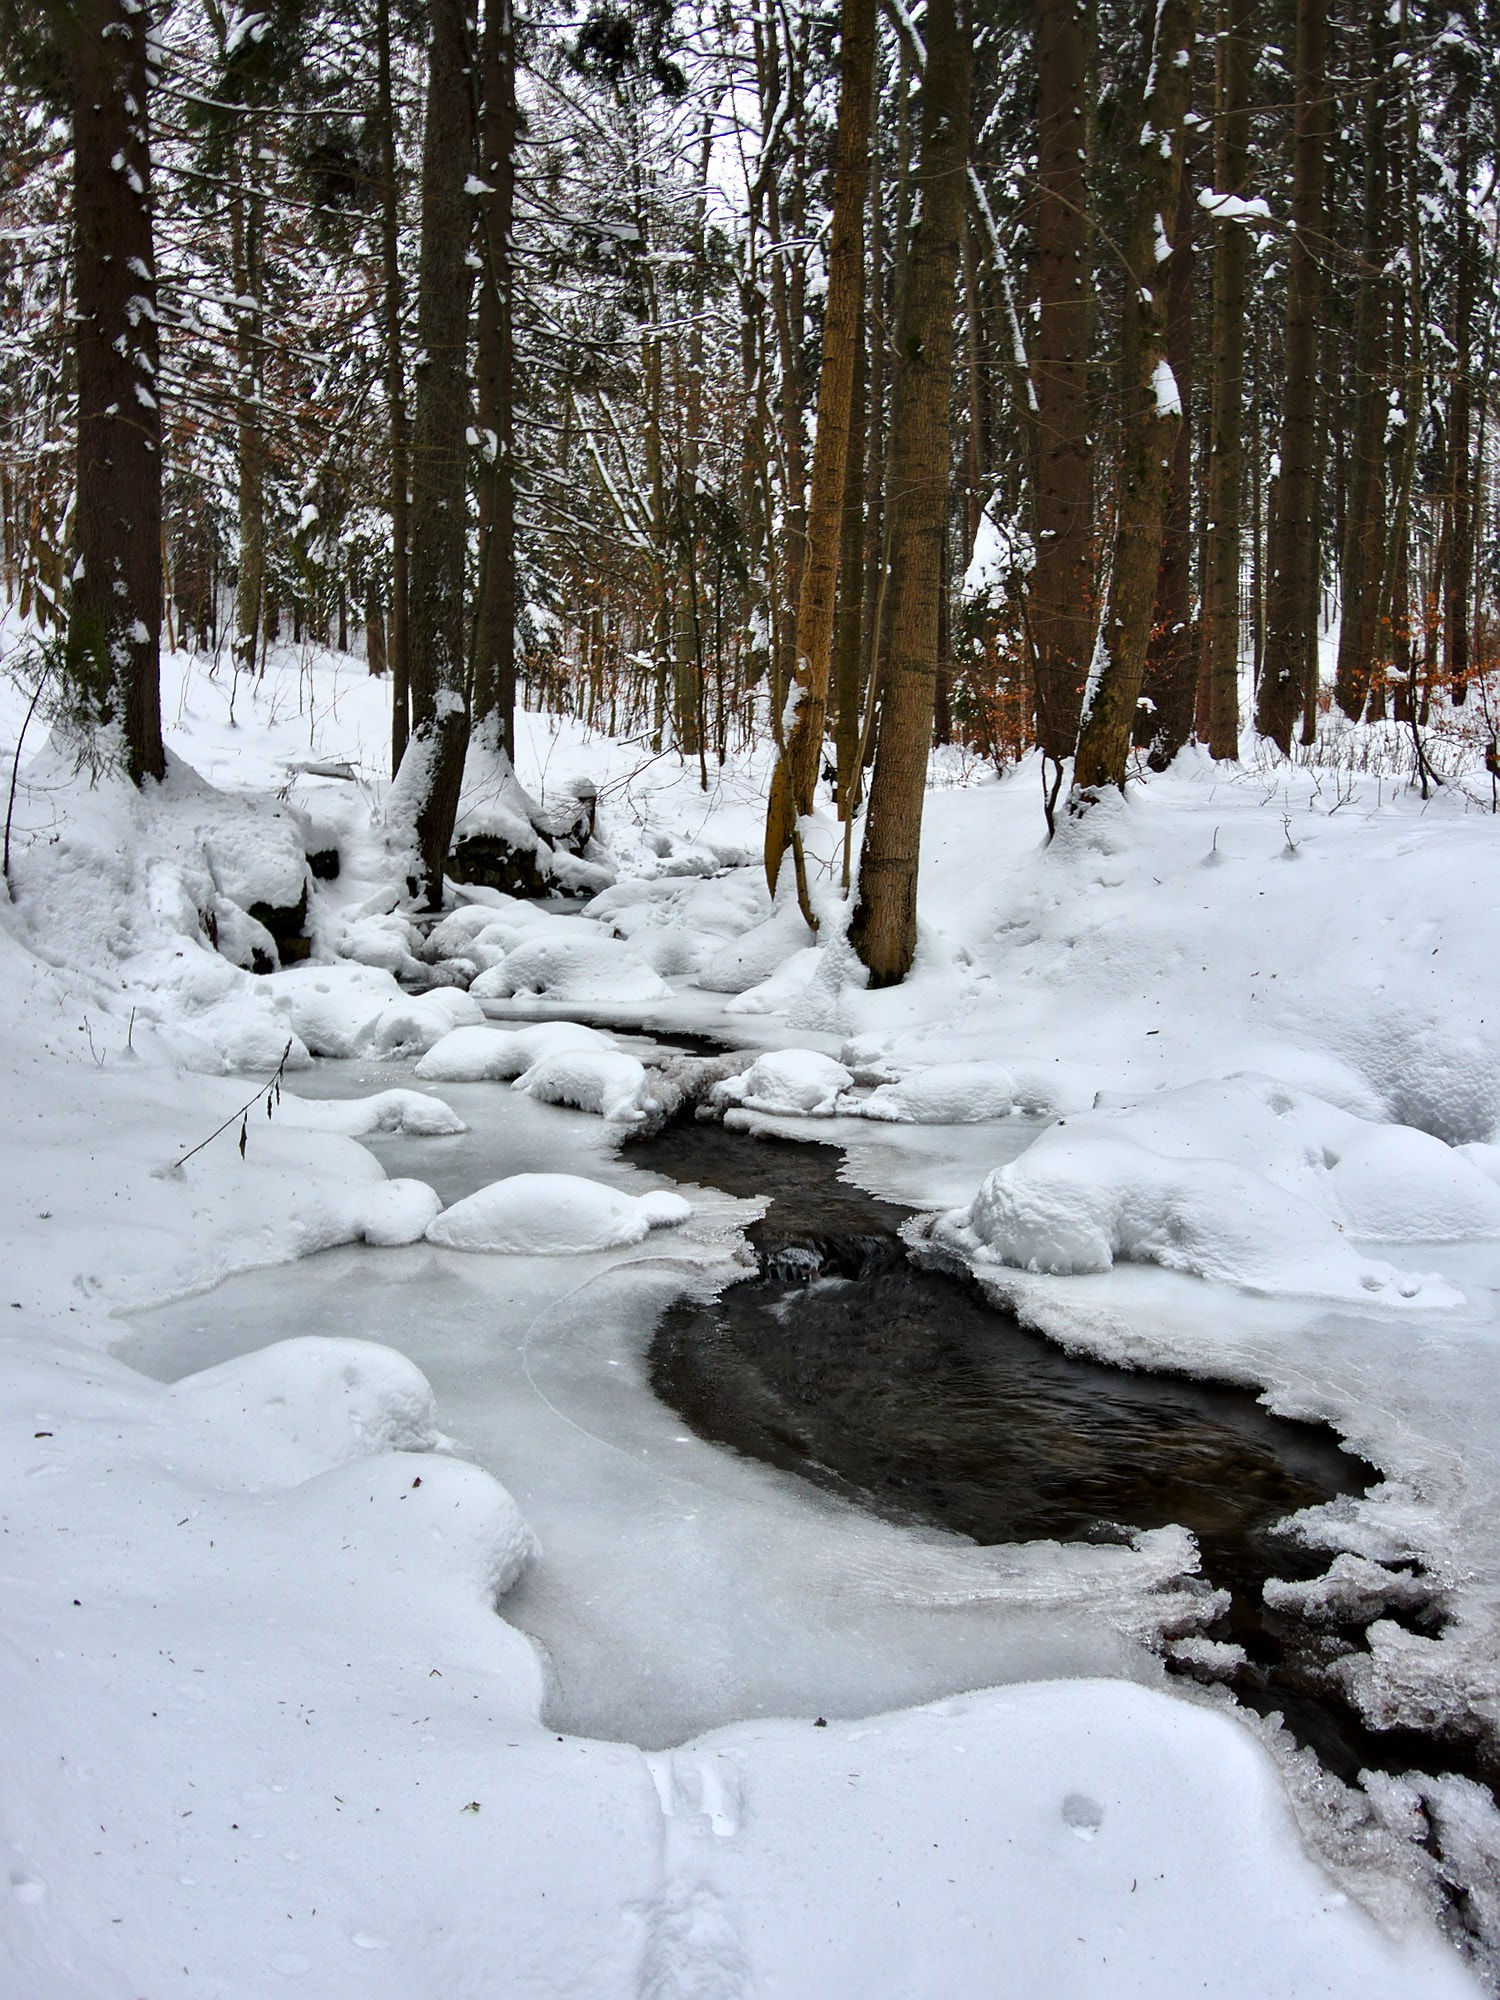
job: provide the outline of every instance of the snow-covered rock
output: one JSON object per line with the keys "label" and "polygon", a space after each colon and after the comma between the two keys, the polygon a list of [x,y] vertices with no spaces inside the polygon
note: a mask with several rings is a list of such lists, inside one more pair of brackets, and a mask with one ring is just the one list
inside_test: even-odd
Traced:
{"label": "snow-covered rock", "polygon": [[563,1048],[542,1056],[513,1081],[512,1087],[541,1101],[577,1108],[620,1124],[638,1125],[648,1121],[657,1105],[651,1074],[638,1059],[620,1051],[586,1047]]}
{"label": "snow-covered rock", "polygon": [[340,1133],[356,1138],[375,1133],[399,1133],[420,1137],[462,1135],[468,1127],[440,1098],[405,1089],[392,1089],[357,1099],[311,1099],[284,1094],[277,1114],[283,1124],[314,1130]]}
{"label": "snow-covered rock", "polygon": [[812,1050],[794,1049],[762,1054],[737,1076],[726,1078],[712,1086],[711,1102],[720,1109],[734,1106],[775,1115],[832,1116],[839,1108],[841,1095],[853,1085],[850,1070],[832,1058]]}
{"label": "snow-covered rock", "polygon": [[1359,1256],[1343,1233],[1329,1167],[1335,1148],[1370,1129],[1350,1115],[1260,1078],[1184,1088],[1070,1117],[1043,1131],[1027,1152],[988,1175],[968,1208],[951,1211],[934,1223],[931,1236],[975,1261],[1058,1275],[1104,1272],[1118,1261],[1151,1263],[1255,1292],[1438,1306],[1455,1304],[1457,1293],[1442,1281],[1399,1272]]}
{"label": "snow-covered rock", "polygon": [[520,1174],[492,1184],[448,1208],[427,1226],[428,1239],[446,1248],[539,1255],[576,1254],[626,1246],[642,1241],[653,1227],[676,1226],[691,1217],[691,1206],[684,1198],[659,1190],[637,1198],[578,1176],[555,1174]]}
{"label": "snow-covered rock", "polygon": [[864,1117],[892,1122],[954,1124],[986,1121],[1009,1116],[1016,1108],[1019,1091],[1014,1074],[1001,1063],[959,1062],[935,1064],[916,1069],[895,1081],[880,1084],[860,1108]]}
{"label": "snow-covered rock", "polygon": [[477,998],[505,998],[528,994],[544,995],[559,1001],[607,1001],[622,1004],[649,1003],[671,997],[671,989],[636,950],[581,923],[577,935],[540,937],[523,942],[508,953],[502,963],[480,977],[472,989]]}
{"label": "snow-covered rock", "polygon": [[614,1045],[608,1036],[585,1025],[568,1022],[546,1022],[512,1030],[487,1025],[459,1027],[434,1044],[418,1062],[414,1074],[426,1082],[510,1081],[546,1056],[585,1050],[612,1052]]}

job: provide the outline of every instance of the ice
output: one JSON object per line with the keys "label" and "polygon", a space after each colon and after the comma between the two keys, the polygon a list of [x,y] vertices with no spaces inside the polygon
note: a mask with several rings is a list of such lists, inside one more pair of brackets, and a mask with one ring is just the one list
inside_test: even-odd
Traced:
{"label": "ice", "polygon": [[444,1211],[427,1225],[428,1240],[451,1249],[542,1255],[569,1255],[622,1247],[642,1241],[653,1228],[678,1225],[691,1217],[691,1204],[662,1190],[636,1197],[572,1175],[527,1173],[490,1184]]}
{"label": "ice", "polygon": [[612,1051],[612,1038],[584,1025],[560,1021],[514,1030],[472,1026],[455,1029],[432,1046],[416,1065],[414,1074],[425,1081],[452,1081],[511,1080],[545,1056],[581,1050]]}
{"label": "ice", "polygon": [[748,1111],[826,1117],[838,1111],[842,1094],[852,1086],[851,1072],[833,1058],[808,1049],[788,1049],[759,1056],[740,1074],[713,1085],[712,1102],[719,1107],[739,1106]]}

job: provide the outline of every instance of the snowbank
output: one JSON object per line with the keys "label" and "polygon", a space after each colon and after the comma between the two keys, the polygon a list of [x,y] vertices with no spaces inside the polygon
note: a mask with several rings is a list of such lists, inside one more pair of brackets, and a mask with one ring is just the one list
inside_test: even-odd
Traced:
{"label": "snowbank", "polygon": [[1347,1183],[1359,1217],[1398,1220],[1379,1205],[1378,1163],[1396,1159],[1409,1178],[1411,1197],[1404,1228],[1361,1232],[1418,1236],[1457,1182],[1472,1183],[1488,1200],[1492,1192],[1469,1162],[1422,1134],[1393,1134],[1265,1079],[1247,1078],[1185,1088],[1060,1120],[1019,1157],[989,1174],[970,1205],[936,1219],[930,1236],[977,1264],[996,1263],[1054,1275],[1106,1272],[1117,1261],[1146,1262],[1256,1292],[1442,1307],[1461,1299],[1442,1279],[1402,1273],[1357,1254],[1340,1217],[1340,1149],[1353,1145],[1354,1170]]}
{"label": "snowbank", "polygon": [[426,1227],[428,1239],[444,1247],[472,1251],[502,1251],[533,1255],[577,1254],[627,1246],[643,1240],[652,1228],[677,1225],[689,1218],[693,1210],[685,1199],[660,1190],[636,1198],[576,1176],[556,1174],[521,1174],[489,1185],[444,1211]]}

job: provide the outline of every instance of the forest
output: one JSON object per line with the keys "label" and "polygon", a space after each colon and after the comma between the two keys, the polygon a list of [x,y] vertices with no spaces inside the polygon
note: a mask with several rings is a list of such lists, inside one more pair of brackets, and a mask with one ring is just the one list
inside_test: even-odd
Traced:
{"label": "forest", "polygon": [[[0,363],[0,510],[6,590],[58,656],[54,694],[126,732],[131,770],[160,774],[156,657],[162,644],[198,646],[234,675],[256,675],[280,634],[362,648],[392,688],[392,768],[408,753],[422,878],[436,906],[469,742],[508,755],[517,701],[562,711],[708,764],[768,732],[778,745],[765,848],[772,886],[826,764],[845,828],[861,819],[865,866],[853,936],[877,981],[907,970],[924,744],[962,741],[1002,768],[1040,748],[1047,819],[1196,741],[1232,761],[1246,729],[1285,752],[1314,743],[1322,711],[1404,725],[1425,788],[1434,728],[1495,751],[1496,47],[1473,9],[1248,5],[949,9],[705,10],[597,5],[585,18],[289,1],[266,10],[11,5],[0,113],[7,143],[0,249],[9,333]],[[1318,643],[1338,607],[1335,659],[1322,687]]]}
{"label": "forest", "polygon": [[12,2000],[787,2000],[1479,2000],[1500,1992],[1500,412],[1500,26],[1488,0],[485,0],[0,0],[0,1188],[0,1997]]}

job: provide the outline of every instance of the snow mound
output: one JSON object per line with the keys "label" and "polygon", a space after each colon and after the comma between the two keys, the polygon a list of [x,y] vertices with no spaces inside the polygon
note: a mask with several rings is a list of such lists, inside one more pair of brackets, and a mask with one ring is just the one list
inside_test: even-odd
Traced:
{"label": "snow mound", "polygon": [[346,1059],[388,1055],[421,1054],[457,1026],[484,1023],[483,1009],[465,993],[446,987],[422,994],[405,993],[387,970],[348,962],[295,968],[269,976],[258,985],[272,996],[293,1030],[313,1055]]}
{"label": "snow mound", "polygon": [[414,926],[397,915],[366,916],[355,917],[347,925],[337,944],[338,956],[365,966],[385,971],[397,978],[417,979],[423,975],[424,967],[418,954],[422,941]]}
{"label": "snow mound", "polygon": [[1396,1240],[1452,1241],[1500,1234],[1500,1190],[1470,1157],[1423,1131],[1407,1126],[1373,1126],[1344,1150],[1330,1171],[1349,1229],[1358,1236]]}
{"label": "snow mound", "polygon": [[860,1109],[866,1118],[895,1122],[952,1124],[980,1122],[1009,1116],[1015,1109],[1020,1092],[1014,1072],[997,1062],[956,1062],[929,1065],[876,1088]]}
{"label": "snow mound", "polygon": [[442,1208],[442,1201],[428,1184],[414,1179],[398,1178],[360,1191],[351,1220],[358,1239],[377,1247],[398,1247],[420,1241]]}
{"label": "snow mound", "polygon": [[854,1082],[850,1071],[834,1059],[814,1051],[793,1049],[761,1055],[742,1074],[724,1079],[713,1086],[710,1101],[719,1108],[733,1106],[778,1115],[832,1116],[840,1107],[840,1097]]}
{"label": "snow mound", "polygon": [[284,1123],[306,1129],[334,1132],[358,1139],[373,1133],[398,1133],[419,1137],[460,1135],[469,1129],[443,1100],[414,1091],[393,1088],[361,1099],[343,1100],[307,1099],[286,1095],[278,1112]]}
{"label": "snow mound", "polygon": [[493,1183],[444,1211],[427,1228],[428,1239],[446,1248],[540,1255],[574,1254],[628,1246],[642,1241],[653,1227],[679,1225],[692,1215],[688,1201],[661,1190],[637,1198],[584,1178],[559,1174],[521,1174]]}
{"label": "snow mound", "polygon": [[703,989],[737,996],[763,984],[795,954],[813,945],[815,940],[793,896],[786,898],[772,914],[708,956],[698,970],[696,983]]}
{"label": "snow mound", "polygon": [[562,1000],[601,1000],[627,1004],[656,1001],[671,997],[671,988],[640,954],[622,942],[602,934],[536,938],[518,945],[496,966],[475,981],[473,990],[477,998],[507,998],[523,994],[536,994]]}
{"label": "snow mound", "polygon": [[511,1087],[541,1101],[577,1108],[613,1122],[632,1125],[646,1123],[657,1107],[650,1074],[638,1059],[622,1052],[579,1047],[544,1055],[514,1081]]}
{"label": "snow mound", "polygon": [[932,1237],[976,1264],[999,1264],[1052,1275],[1098,1274],[1122,1262],[1148,1262],[1254,1292],[1426,1306],[1455,1305],[1460,1296],[1440,1280],[1398,1272],[1359,1256],[1342,1232],[1328,1163],[1338,1147],[1370,1128],[1352,1116],[1263,1079],[1247,1078],[1190,1087],[1057,1121],[1018,1158],[988,1175],[969,1207],[951,1211],[932,1224]]}
{"label": "snow mound", "polygon": [[584,1050],[613,1051],[612,1039],[597,1030],[572,1022],[551,1022],[510,1031],[487,1025],[459,1027],[434,1044],[416,1065],[414,1074],[423,1080],[449,1082],[508,1081],[547,1056]]}
{"label": "snow mound", "polygon": [[372,1028],[368,1048],[357,1051],[362,1054],[397,1056],[420,1055],[457,1026],[482,1024],[483,1011],[466,993],[453,988],[438,988],[424,994],[405,996],[384,1007]]}
{"label": "snow mound", "polygon": [[170,1392],[175,1401],[232,1432],[254,1433],[267,1428],[285,1449],[304,1456],[317,1469],[380,1452],[429,1452],[441,1443],[433,1391],[416,1365],[389,1347],[361,1340],[305,1336],[286,1340],[184,1378]]}

